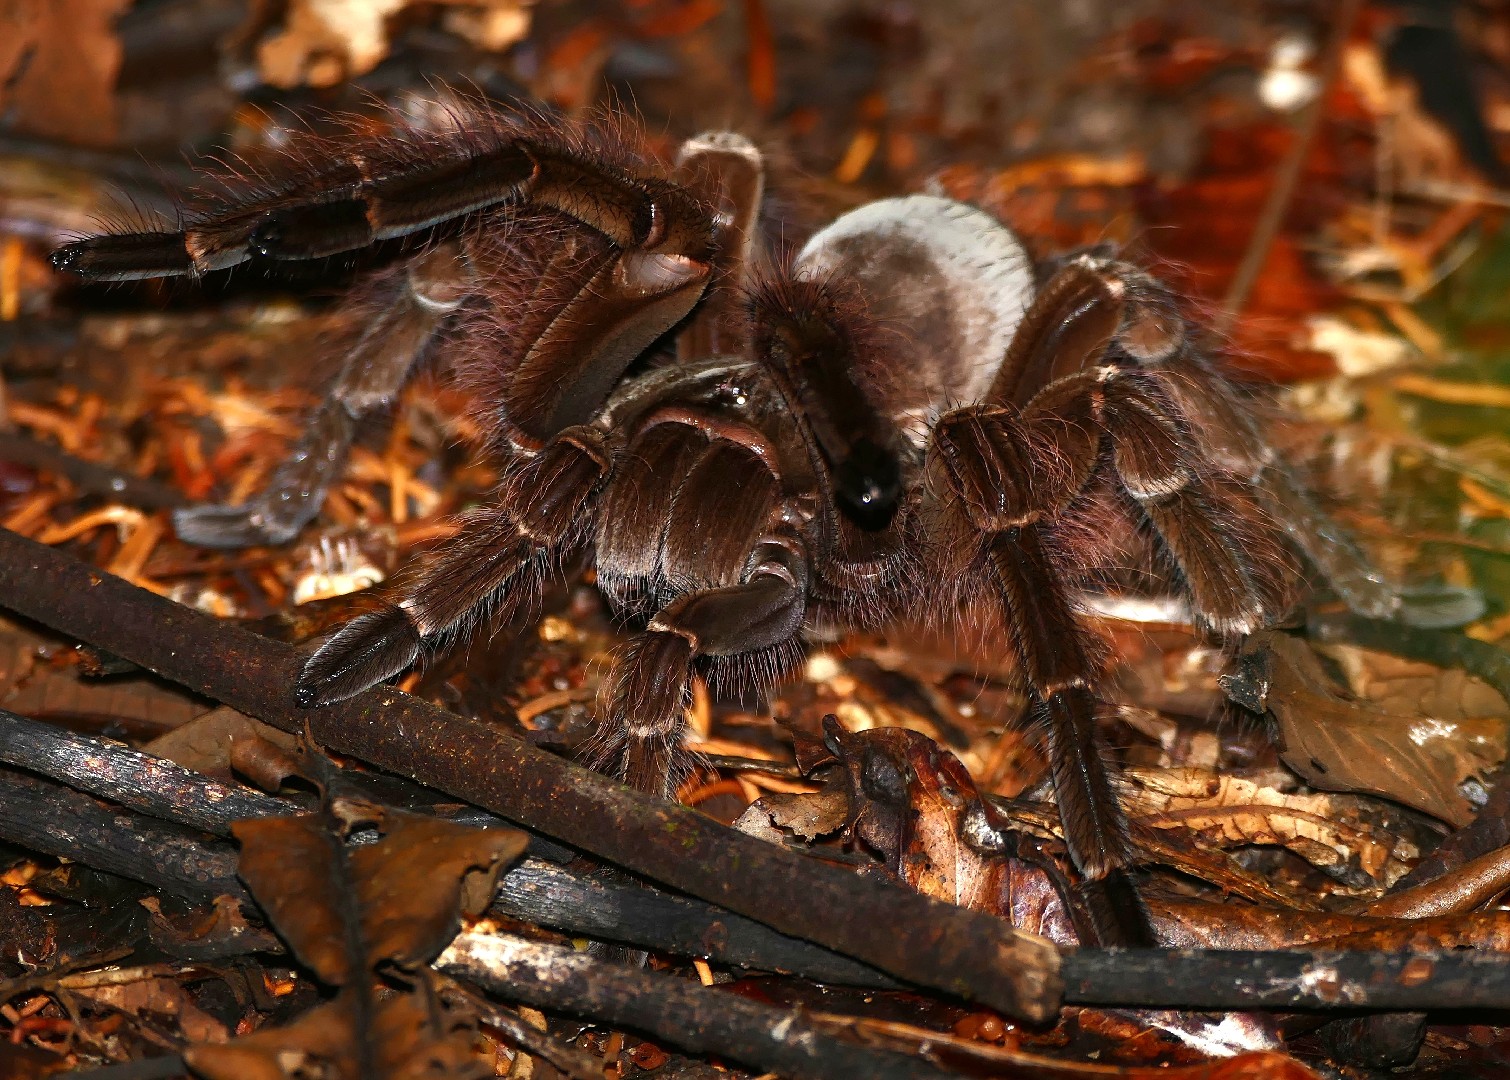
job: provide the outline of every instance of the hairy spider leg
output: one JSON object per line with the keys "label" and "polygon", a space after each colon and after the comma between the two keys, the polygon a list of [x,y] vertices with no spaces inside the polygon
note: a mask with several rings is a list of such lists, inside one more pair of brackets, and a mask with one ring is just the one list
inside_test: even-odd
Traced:
{"label": "hairy spider leg", "polygon": [[[461,535],[408,591],[397,606],[359,618],[325,643],[304,668],[298,692],[301,703],[315,705],[349,696],[406,668],[426,649],[463,632],[485,608],[525,609],[538,596],[544,576],[588,534],[595,495],[611,483],[611,459],[598,428],[568,427],[507,479],[497,507],[472,515]],[[700,250],[706,261],[674,261],[628,250],[589,269],[584,286],[543,325],[498,397],[518,432],[511,440],[528,455],[530,438],[546,435],[565,418],[585,420],[597,415],[628,361],[690,310],[706,286],[716,257]],[[773,570],[762,561],[738,584],[686,593],[671,604],[616,658],[603,699],[609,738],[623,749],[611,770],[647,789],[666,795],[679,742],[682,703],[695,657],[742,651],[749,632],[759,634]],[[752,224],[755,211],[738,200],[759,197],[758,158],[730,138],[706,148],[707,138],[694,142],[689,156],[714,151],[714,179],[747,181],[719,201],[739,224]],[[673,506],[664,518],[652,507],[634,505],[625,520],[648,522],[701,546],[706,530],[694,521],[680,526]],[[680,485],[695,512],[711,498],[710,483],[725,482],[716,461]],[[635,465],[648,448],[635,445],[621,491],[635,489]],[[788,639],[802,619],[799,595],[792,624],[780,636]],[[613,564],[614,531],[599,539]],[[729,241],[744,246],[746,237],[736,231]],[[653,398],[659,389],[647,382],[646,396]]]}
{"label": "hairy spider leg", "polygon": [[621,610],[646,613],[648,626],[619,650],[600,692],[600,733],[591,757],[597,767],[657,795],[673,795],[686,702],[694,669],[711,663],[730,665],[744,676],[761,676],[761,658],[770,650],[794,645],[806,611],[808,575],[806,550],[789,523],[800,516],[784,494],[768,437],[740,416],[672,400],[647,410],[634,426],[619,469],[604,496],[595,546],[599,584]]}
{"label": "hairy spider leg", "polygon": [[207,547],[230,548],[289,541],[318,514],[326,494],[340,474],[361,420],[390,408],[439,335],[451,324],[471,285],[470,263],[455,242],[436,246],[395,273],[371,295],[377,309],[373,319],[345,353],[338,377],[293,451],[260,492],[245,504],[194,506],[174,512],[174,528],[182,540]]}
{"label": "hairy spider leg", "polygon": [[[1287,565],[1275,531],[1242,478],[1216,467],[1222,451],[1206,444],[1179,408],[1178,386],[1200,385],[1203,368],[1178,364],[1187,357],[1183,328],[1165,295],[1133,268],[1088,254],[1064,265],[1040,293],[1025,318],[992,389],[990,404],[967,407],[941,419],[935,440],[960,507],[971,525],[987,533],[988,562],[1006,603],[1011,636],[1037,709],[1047,723],[1052,768],[1071,859],[1091,881],[1120,877],[1134,865],[1133,849],[1094,727],[1103,666],[1046,549],[1045,535],[1089,482],[1098,461],[1109,459],[1117,485],[1139,510],[1180,573],[1199,623],[1224,637],[1243,635],[1283,615],[1282,568]],[[1141,912],[1112,911],[1104,932],[1115,942],[1148,938]]]}
{"label": "hairy spider leg", "polygon": [[[1211,464],[1240,481],[1241,496],[1255,499],[1260,510],[1288,536],[1291,544],[1353,612],[1371,618],[1398,618],[1415,622],[1422,614],[1412,610],[1400,592],[1365,556],[1352,536],[1321,508],[1315,496],[1263,438],[1251,408],[1239,407],[1240,395],[1198,349],[1186,347],[1184,327],[1175,299],[1165,286],[1134,267],[1118,263],[1116,271],[1140,299],[1119,338],[1123,351],[1146,371],[1164,373],[1158,388]],[[1457,596],[1458,601],[1472,607],[1471,596]]]}
{"label": "hairy spider leg", "polygon": [[314,707],[344,700],[405,670],[425,652],[464,635],[485,615],[509,615],[537,608],[545,582],[588,537],[596,497],[610,475],[613,461],[612,442],[597,429],[579,426],[562,431],[539,454],[516,465],[506,475],[496,503],[463,517],[456,537],[403,590],[399,603],[365,614],[345,625],[308,659],[301,671],[294,695],[302,707]]}
{"label": "hairy spider leg", "polygon": [[657,612],[647,627],[618,650],[600,696],[603,743],[597,767],[650,794],[673,799],[681,758],[681,743],[695,662],[701,659],[749,659],[794,641],[805,618],[808,581],[806,557],[799,544],[788,538],[769,537],[761,542],[751,556],[744,580],[734,585],[686,592]]}
{"label": "hairy spider leg", "polygon": [[[433,341],[464,319],[467,306],[484,310],[466,326],[472,332],[488,317],[531,324],[532,336],[507,356],[489,357],[484,341],[459,368],[486,382],[489,426],[500,431],[499,441],[516,452],[536,453],[556,432],[591,419],[632,361],[692,310],[707,288],[719,250],[718,220],[697,196],[666,180],[596,160],[568,132],[540,123],[526,135],[486,121],[481,128],[434,140],[369,141],[357,150],[318,156],[318,139],[292,156],[315,161],[300,179],[279,181],[199,217],[181,231],[101,236],[64,245],[53,253],[54,265],[89,279],[114,280],[205,272],[252,259],[312,259],[464,218],[468,227],[452,241],[429,246],[389,277],[395,295],[378,290],[379,311],[347,354],[330,399],[316,414],[306,436],[266,489],[244,506],[195,507],[176,516],[181,535],[192,542],[222,547],[286,541],[315,516],[341,468],[360,419],[390,404]],[[509,256],[529,247],[544,281],[522,284],[509,278]],[[545,303],[549,318],[525,319],[499,305],[522,302],[525,291],[534,296],[534,317]],[[541,225],[540,214],[553,214],[575,227],[575,236]],[[513,207],[537,216],[510,236]]]}
{"label": "hairy spider leg", "polygon": [[713,265],[711,286],[703,302],[677,336],[677,356],[683,363],[713,357],[741,354],[747,342],[739,305],[750,274],[765,184],[763,155],[748,139],[731,132],[705,132],[686,141],[678,151],[675,180],[715,210],[720,234],[719,254]]}
{"label": "hairy spider leg", "polygon": [[485,116],[461,118],[454,131],[405,132],[386,139],[354,139],[345,144],[309,137],[290,147],[288,174],[247,184],[189,219],[182,229],[101,235],[62,245],[52,253],[53,267],[99,281],[203,274],[259,258],[277,261],[306,261],[358,250],[382,241],[412,235],[486,211],[526,203],[558,210],[606,238],[618,248],[674,258],[704,258],[708,244],[704,210],[678,186],[607,163],[546,122],[510,124]]}

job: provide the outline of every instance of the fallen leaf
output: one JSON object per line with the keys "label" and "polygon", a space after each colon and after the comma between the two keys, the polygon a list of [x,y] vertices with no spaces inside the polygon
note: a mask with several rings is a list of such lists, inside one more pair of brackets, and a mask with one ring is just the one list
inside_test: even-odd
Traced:
{"label": "fallen leaf", "polygon": [[[1461,827],[1473,818],[1474,808],[1463,792],[1463,782],[1480,776],[1504,757],[1505,721],[1499,717],[1476,719],[1461,716],[1448,694],[1432,693],[1423,698],[1421,686],[1412,686],[1408,697],[1446,715],[1388,712],[1371,702],[1352,701],[1339,693],[1306,643],[1282,633],[1268,632],[1251,637],[1243,653],[1264,663],[1267,688],[1264,703],[1280,724],[1283,760],[1311,785],[1325,790],[1374,794],[1389,798]],[[1457,676],[1443,672],[1438,677],[1452,682]],[[1394,693],[1397,705],[1403,692],[1397,684]]]}

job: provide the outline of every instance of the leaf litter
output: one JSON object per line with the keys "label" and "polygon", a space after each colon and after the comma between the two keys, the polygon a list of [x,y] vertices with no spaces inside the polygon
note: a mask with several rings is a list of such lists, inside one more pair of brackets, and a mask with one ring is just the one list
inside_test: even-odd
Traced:
{"label": "leaf litter", "polygon": [[[1083,47],[1074,70],[1146,111],[1123,117],[1093,93],[1046,107],[1120,136],[1082,141],[1014,115],[1010,148],[992,143],[970,76],[930,99],[958,46],[934,17],[870,11],[829,30],[871,64],[869,90],[809,72],[791,50],[820,20],[780,4],[731,5],[768,30],[751,56],[712,11],[669,0],[605,10],[571,24],[510,4],[412,12],[393,20],[370,5],[363,34],[322,38],[314,2],[235,39],[268,84],[334,86],[386,59],[410,59],[417,28],[505,57],[531,87],[571,109],[611,70],[641,72],[636,101],[655,116],[682,79],[771,111],[821,199],[840,205],[929,183],[995,211],[1048,251],[1111,238],[1131,243],[1215,314],[1290,142],[1287,118],[1253,105],[1249,83],[1274,67],[1261,48],[1272,27],[1130,8],[1083,41],[1044,23],[1044,59]],[[239,868],[261,914],[223,897],[195,907],[118,878],[68,884],[43,845],[6,848],[5,890],[6,981],[57,970],[0,1005],[20,1071],[129,1060],[173,1048],[206,1077],[523,1075],[575,1041],[636,1076],[656,1045],[553,1017],[543,1057],[478,1026],[478,1005],[428,968],[462,922],[484,935],[490,880],[523,850],[523,834],[454,825],[392,804],[327,795],[314,813],[239,824]],[[1140,856],[1158,883],[1149,904],[1169,943],[1203,947],[1505,948],[1503,852],[1458,852],[1496,788],[1510,711],[1495,685],[1462,670],[1286,629],[1247,642],[1240,701],[1258,703],[1259,722],[1232,704],[1217,677],[1226,670],[1178,619],[1105,622],[1129,696],[1116,721]],[[1510,638],[1510,457],[1504,437],[1509,241],[1502,200],[1376,44],[1395,31],[1386,14],[1370,9],[1352,36],[1287,216],[1226,351],[1254,380],[1279,381],[1296,420],[1275,435],[1393,578],[1478,590],[1488,603],[1466,633],[1487,646]],[[1071,885],[1037,747],[1016,725],[1024,705],[1010,671],[912,630],[821,645],[802,678],[761,703],[699,696],[689,747],[706,755],[679,796],[749,831],[1072,945]],[[313,387],[285,384],[287,355],[318,355],[339,320],[320,301],[232,297],[219,310],[107,311],[78,320],[39,263],[58,230],[79,228],[115,165],[74,173],[44,154],[35,165],[56,199],[39,212],[1,179],[0,315],[9,330],[6,412],[13,432],[126,478],[155,477],[193,500],[249,492],[286,451]],[[346,619],[368,589],[449,533],[448,517],[491,489],[497,465],[464,449],[452,390],[424,382],[408,394],[387,444],[360,447],[318,533],[288,551],[196,552],[173,539],[163,511],[114,500],[115,480],[0,458],[0,522],[149,588],[295,641]],[[1306,1076],[1326,1041],[1261,1022],[1226,1044],[1214,1034],[1225,1020],[1067,1008],[1058,1027],[1040,1032],[941,1000],[832,991],[845,1013],[809,1012],[826,1029],[971,1074],[1096,1075]],[[286,741],[134,670],[84,677],[86,656],[20,625],[5,630],[4,707],[95,736],[126,739],[222,780],[246,779],[308,808]],[[563,584],[539,627],[508,628],[403,687],[566,752],[586,738],[593,688],[617,633],[588,590]],[[71,60],[30,65],[0,51],[18,131],[123,150],[152,128],[152,95],[114,82],[111,36],[88,31]],[[1505,1050],[1501,1028],[1446,1019],[1428,1029],[1415,1075],[1492,1075]],[[135,962],[112,982],[66,965],[110,953],[111,936],[139,950],[246,957],[213,973]],[[22,4],[23,42],[45,61],[73,35]],[[728,72],[785,71],[809,101],[730,83]],[[277,142],[278,113],[217,118],[244,140]],[[35,100],[105,98],[89,119],[60,112],[43,131]],[[712,978],[778,999],[801,980]],[[1507,63],[1502,34],[1468,34],[1484,63]],[[1433,882],[1411,882],[1409,869],[1435,850],[1449,861]],[[212,75],[190,72],[203,109],[225,94]],[[509,18],[523,45],[484,33],[490,10]],[[139,904],[140,929],[105,923],[103,911]],[[1184,161],[1138,139],[1174,130]],[[1489,4],[1463,16],[1495,30]],[[668,955],[657,966],[689,976],[693,969]]]}

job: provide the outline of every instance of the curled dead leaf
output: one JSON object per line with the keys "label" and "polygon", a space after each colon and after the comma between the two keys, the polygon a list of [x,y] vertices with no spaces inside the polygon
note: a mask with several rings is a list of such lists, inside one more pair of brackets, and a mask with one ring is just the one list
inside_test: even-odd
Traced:
{"label": "curled dead leaf", "polygon": [[1389,705],[1351,700],[1339,692],[1308,645],[1284,633],[1267,632],[1251,637],[1243,650],[1243,661],[1264,687],[1262,703],[1277,719],[1283,743],[1281,758],[1311,785],[1325,790],[1374,794],[1403,803],[1459,827],[1471,820],[1475,809],[1464,793],[1464,783],[1481,775],[1505,756],[1505,716],[1473,717],[1461,715],[1462,695],[1457,673],[1441,672],[1437,676],[1451,684],[1445,694],[1412,684],[1406,689],[1395,679]]}

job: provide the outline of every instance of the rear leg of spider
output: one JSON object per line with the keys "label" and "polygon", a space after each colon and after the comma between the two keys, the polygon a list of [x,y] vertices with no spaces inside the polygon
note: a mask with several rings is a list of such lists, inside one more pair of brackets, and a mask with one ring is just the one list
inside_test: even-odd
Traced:
{"label": "rear leg of spider", "polygon": [[338,378],[289,458],[275,471],[267,486],[246,504],[194,506],[174,513],[174,528],[182,540],[207,547],[232,548],[287,542],[316,517],[330,487],[339,477],[361,420],[389,409],[411,375],[461,305],[470,287],[470,267],[456,244],[444,244],[411,262],[385,292],[383,305],[372,322],[347,351]]}

